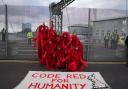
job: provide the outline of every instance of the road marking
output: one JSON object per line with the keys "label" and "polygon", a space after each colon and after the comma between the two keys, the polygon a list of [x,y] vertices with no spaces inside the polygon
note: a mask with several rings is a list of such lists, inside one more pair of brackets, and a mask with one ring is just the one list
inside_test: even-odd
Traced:
{"label": "road marking", "polygon": [[[26,60],[0,60],[0,63],[36,63],[34,64],[38,63],[38,61],[34,61]],[[88,62],[88,64],[128,64],[128,62]]]}
{"label": "road marking", "polygon": [[34,61],[26,60],[0,60],[0,63],[38,63],[38,61]]}
{"label": "road marking", "polygon": [[87,62],[90,64],[127,64],[128,62]]}

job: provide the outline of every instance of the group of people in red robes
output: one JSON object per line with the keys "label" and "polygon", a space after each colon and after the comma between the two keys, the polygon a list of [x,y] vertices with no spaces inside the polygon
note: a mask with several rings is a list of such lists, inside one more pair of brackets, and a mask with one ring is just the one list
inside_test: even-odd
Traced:
{"label": "group of people in red robes", "polygon": [[[60,34],[57,33],[56,30],[54,30],[53,26],[49,28],[49,27],[44,24],[41,24],[37,29],[37,37],[32,39],[34,40],[34,46],[36,47],[38,47],[38,56],[39,64],[43,64],[47,66],[45,67],[50,70],[53,69],[60,69],[64,68],[68,71],[83,71],[85,67],[88,67],[88,65],[86,61],[84,60],[83,55],[83,44],[82,44],[77,36],[73,34],[72,35],[68,32],[64,32]],[[37,46],[36,45],[37,42]]]}

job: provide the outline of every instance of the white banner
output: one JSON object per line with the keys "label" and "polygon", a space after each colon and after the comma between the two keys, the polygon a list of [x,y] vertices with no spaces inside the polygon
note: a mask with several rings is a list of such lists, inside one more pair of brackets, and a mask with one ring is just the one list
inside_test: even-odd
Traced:
{"label": "white banner", "polygon": [[108,85],[104,80],[100,74],[99,72],[52,72],[36,71],[29,71],[27,75],[23,81],[17,86],[13,89],[111,89]]}

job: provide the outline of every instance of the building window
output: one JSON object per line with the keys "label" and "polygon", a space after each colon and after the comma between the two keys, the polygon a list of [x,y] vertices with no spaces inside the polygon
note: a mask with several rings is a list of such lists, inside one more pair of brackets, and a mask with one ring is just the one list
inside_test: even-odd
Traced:
{"label": "building window", "polygon": [[96,32],[96,36],[98,36],[100,34]]}
{"label": "building window", "polygon": [[96,30],[96,36],[100,35],[99,34],[99,30]]}
{"label": "building window", "polygon": [[98,32],[99,32],[99,30],[95,30]]}
{"label": "building window", "polygon": [[104,31],[103,29],[101,35],[104,36]]}
{"label": "building window", "polygon": [[126,20],[123,20],[122,23],[124,25],[126,25]]}

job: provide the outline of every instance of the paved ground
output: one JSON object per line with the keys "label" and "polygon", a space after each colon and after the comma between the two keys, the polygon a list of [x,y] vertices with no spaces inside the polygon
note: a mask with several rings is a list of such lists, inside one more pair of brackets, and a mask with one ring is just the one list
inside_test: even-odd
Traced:
{"label": "paved ground", "polygon": [[96,45],[98,46],[95,45],[91,47],[89,53],[87,54],[91,55],[89,57],[90,62],[91,61],[128,61],[127,59],[128,59],[127,53],[128,55],[126,47],[118,47],[117,49],[107,48],[106,48],[102,45]]}
{"label": "paved ground", "polygon": [[[24,78],[28,71],[32,70],[35,71],[47,71],[44,66],[41,66],[36,63],[24,63],[18,62],[20,63],[12,62],[8,62],[10,63],[4,62],[0,62],[0,89],[12,89],[17,85],[21,82],[20,81]],[[85,72],[100,72],[101,74],[104,78],[106,82],[110,85],[112,89],[128,89],[128,67],[126,65],[120,64],[90,64],[88,69],[85,69]]]}

